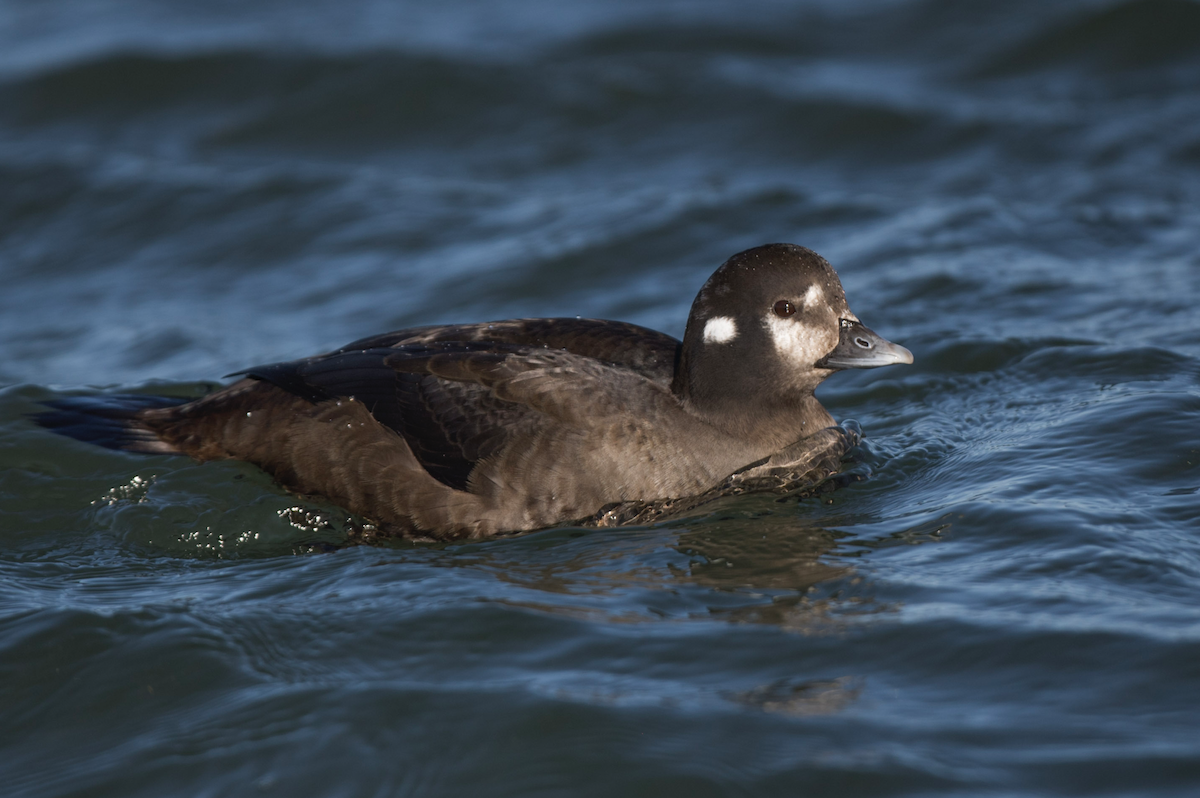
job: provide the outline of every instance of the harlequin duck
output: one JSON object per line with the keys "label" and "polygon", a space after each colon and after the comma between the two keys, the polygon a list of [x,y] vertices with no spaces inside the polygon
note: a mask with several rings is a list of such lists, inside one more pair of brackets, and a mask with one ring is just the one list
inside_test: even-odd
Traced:
{"label": "harlequin duck", "polygon": [[413,328],[366,338],[324,355],[247,369],[234,384],[189,403],[143,396],[62,400],[38,418],[41,424],[73,437],[135,452],[185,454],[200,460],[231,458],[253,462],[290,490],[326,498],[397,533],[441,538],[478,537],[578,521],[611,504],[701,495],[741,468],[783,450],[804,450],[808,438],[836,423],[812,393],[835,370],[913,363],[912,353],[867,329],[849,309],[837,274],[821,256],[800,246],[771,243],[734,255],[707,280],[693,303],[683,340],[623,322],[571,318],[518,320]]}

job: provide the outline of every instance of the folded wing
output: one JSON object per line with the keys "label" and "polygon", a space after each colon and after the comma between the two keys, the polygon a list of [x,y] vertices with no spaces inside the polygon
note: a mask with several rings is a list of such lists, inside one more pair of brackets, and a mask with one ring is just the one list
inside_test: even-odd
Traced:
{"label": "folded wing", "polygon": [[[329,355],[247,369],[243,375],[268,382],[312,402],[352,398],[362,403],[377,421],[401,435],[426,472],[443,484],[457,490],[468,490],[470,475],[480,462],[501,452],[515,437],[532,434],[541,426],[555,423],[585,428],[624,410],[616,399],[646,391],[668,404],[673,401],[666,385],[645,375],[653,358],[634,356],[632,350],[607,349],[609,354],[623,355],[627,363],[605,362],[566,350],[492,341],[459,341],[447,340],[405,343],[398,334],[391,346],[341,350]],[[363,343],[381,343],[379,337]],[[640,368],[628,367],[630,359]]]}

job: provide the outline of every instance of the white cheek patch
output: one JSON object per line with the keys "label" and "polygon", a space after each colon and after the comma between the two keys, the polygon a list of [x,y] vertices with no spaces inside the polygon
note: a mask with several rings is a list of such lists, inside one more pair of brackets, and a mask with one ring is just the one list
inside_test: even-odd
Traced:
{"label": "white cheek patch", "polygon": [[834,347],[836,340],[831,342],[829,334],[824,331],[787,318],[780,318],[772,313],[765,316],[765,324],[777,352],[786,360],[802,367],[811,367]]}
{"label": "white cheek patch", "polygon": [[704,329],[703,340],[707,343],[726,343],[733,340],[738,334],[737,328],[733,319],[728,317],[713,317],[707,321]]}

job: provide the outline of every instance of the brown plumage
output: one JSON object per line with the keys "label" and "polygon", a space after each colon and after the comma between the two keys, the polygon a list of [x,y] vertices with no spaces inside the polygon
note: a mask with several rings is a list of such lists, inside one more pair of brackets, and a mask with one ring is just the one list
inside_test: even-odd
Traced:
{"label": "brown plumage", "polygon": [[175,406],[64,403],[41,418],[42,423],[79,438],[133,451],[186,454],[201,460],[233,458],[257,464],[290,490],[323,496],[398,533],[443,537],[480,536],[578,521],[609,507],[700,495],[728,484],[738,470],[785,450],[794,461],[829,450],[831,438],[818,434],[835,423],[812,395],[817,384],[837,368],[911,362],[911,354],[866,330],[850,312],[834,270],[814,252],[790,245],[767,245],[731,257],[706,283],[693,305],[684,341],[634,325],[601,320],[539,319],[416,328],[367,338],[326,355],[245,370],[243,379],[202,399]]}

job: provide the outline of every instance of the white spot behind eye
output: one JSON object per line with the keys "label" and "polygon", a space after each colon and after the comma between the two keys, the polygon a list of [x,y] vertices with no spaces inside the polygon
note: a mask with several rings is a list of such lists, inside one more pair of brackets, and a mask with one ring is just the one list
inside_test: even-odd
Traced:
{"label": "white spot behind eye", "polygon": [[824,298],[824,294],[821,288],[818,284],[814,283],[809,287],[804,296],[804,307],[808,309],[814,306]]}
{"label": "white spot behind eye", "polygon": [[708,320],[704,328],[703,339],[706,343],[725,343],[731,341],[737,336],[737,328],[733,318],[717,316]]}

